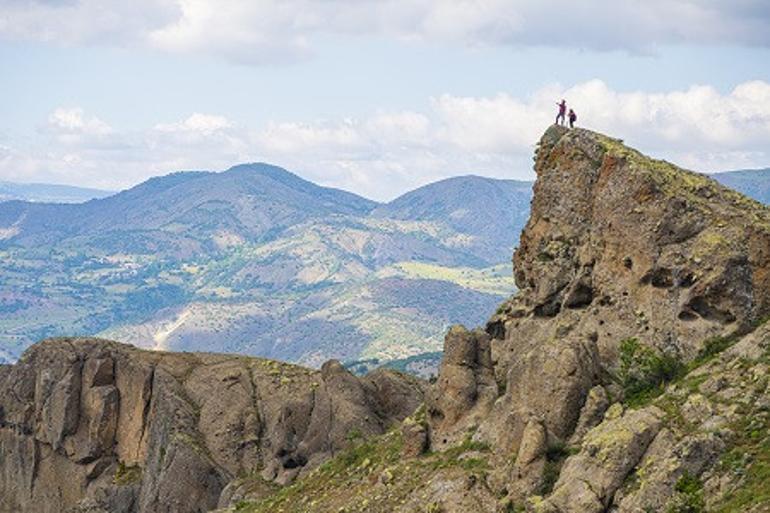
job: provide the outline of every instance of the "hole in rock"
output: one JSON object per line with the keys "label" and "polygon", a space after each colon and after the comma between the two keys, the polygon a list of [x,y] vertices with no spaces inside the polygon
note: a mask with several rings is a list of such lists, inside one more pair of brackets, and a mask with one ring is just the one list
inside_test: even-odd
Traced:
{"label": "hole in rock", "polygon": [[662,268],[655,268],[651,269],[642,277],[641,282],[644,284],[649,284],[656,288],[668,288],[672,287],[674,283],[673,276],[671,269],[660,267]]}

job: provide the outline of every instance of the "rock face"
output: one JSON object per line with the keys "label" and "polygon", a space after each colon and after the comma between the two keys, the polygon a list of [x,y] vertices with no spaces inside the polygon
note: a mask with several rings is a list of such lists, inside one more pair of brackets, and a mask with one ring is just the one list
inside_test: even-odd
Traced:
{"label": "rock face", "polygon": [[[448,335],[440,375],[428,400],[432,448],[442,451],[457,430],[492,447],[490,487],[517,503],[544,491],[550,495],[536,509],[550,512],[607,511],[626,476],[637,466],[661,428],[663,415],[659,409],[632,411],[617,419],[606,417],[611,401],[623,398],[624,388],[620,386],[622,341],[632,340],[646,351],[682,365],[703,352],[708,341],[744,335],[770,313],[770,210],[704,177],[643,156],[617,140],[585,130],[551,127],[541,139],[536,156],[537,179],[530,217],[514,257],[515,279],[521,291],[499,309],[486,326],[491,340],[453,328]],[[676,442],[715,451],[715,440],[689,440]],[[681,477],[682,468],[701,471],[703,466],[685,464],[665,478]],[[682,408],[711,417],[698,401]],[[565,446],[580,454],[563,463]],[[491,372],[500,386],[497,398],[492,383]],[[555,483],[549,481],[556,468],[562,469]],[[625,507],[643,496],[638,494],[625,500]],[[481,347],[484,357],[475,356]]]}
{"label": "rock face", "polygon": [[636,466],[659,430],[664,413],[656,407],[631,412],[616,419],[609,420],[588,433],[583,444],[583,450],[575,456],[568,459],[561,470],[561,474],[550,497],[539,507],[541,511],[588,513],[600,513],[606,510],[610,504],[615,493],[619,489],[628,473]]}
{"label": "rock face", "polygon": [[0,368],[0,512],[204,512],[216,508],[225,485],[237,476],[259,471],[266,482],[286,483],[348,445],[351,432],[364,437],[378,434],[413,412],[422,400],[422,383],[397,373],[378,371],[359,379],[349,373],[337,362],[328,362],[320,372],[266,360],[210,354],[153,353],[106,341],[90,339],[56,339],[32,346],[17,365]]}
{"label": "rock face", "polygon": [[[545,326],[593,334],[602,361],[612,361],[619,339],[633,336],[652,346],[676,352],[686,359],[692,356],[707,337],[733,331],[745,331],[753,322],[770,314],[770,215],[765,207],[700,175],[648,158],[614,140],[586,130],[567,130],[552,126],[541,140],[536,158],[537,179],[530,218],[514,256],[515,277],[521,292],[494,321],[496,339],[529,338]],[[510,360],[511,344],[498,344],[498,360],[504,364]]]}
{"label": "rock face", "polygon": [[[518,453],[524,432],[533,421],[543,423],[549,445],[577,444],[606,406],[596,395],[598,386],[617,387],[609,377],[617,371],[621,341],[632,338],[656,352],[684,362],[695,357],[709,338],[746,333],[756,321],[770,314],[770,214],[765,207],[723,187],[706,177],[645,157],[616,140],[586,130],[552,127],[542,136],[536,156],[537,179],[531,214],[514,257],[515,278],[520,292],[503,306],[487,325],[494,371],[505,392],[495,402],[487,418],[480,423],[477,438],[497,446],[502,467]],[[517,497],[534,493],[537,481],[528,480],[526,484],[509,486]]]}
{"label": "rock face", "polygon": [[462,440],[469,428],[475,428],[480,420],[487,415],[498,394],[498,390],[491,359],[489,336],[481,330],[470,332],[461,326],[453,326],[446,336],[439,378],[427,399],[427,407],[430,419],[431,437],[435,448],[445,447]]}

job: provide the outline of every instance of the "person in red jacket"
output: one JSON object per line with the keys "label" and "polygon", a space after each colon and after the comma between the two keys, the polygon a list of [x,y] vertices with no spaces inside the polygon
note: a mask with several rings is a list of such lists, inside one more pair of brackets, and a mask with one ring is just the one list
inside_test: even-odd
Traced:
{"label": "person in red jacket", "polygon": [[560,103],[557,103],[557,104],[559,108],[555,123],[558,125],[560,124],[563,125],[565,124],[566,104],[566,102],[563,98]]}

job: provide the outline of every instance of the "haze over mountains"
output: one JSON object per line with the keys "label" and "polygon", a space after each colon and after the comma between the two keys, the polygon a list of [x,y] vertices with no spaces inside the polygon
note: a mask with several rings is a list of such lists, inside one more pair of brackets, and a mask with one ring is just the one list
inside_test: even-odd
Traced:
{"label": "haze over mountains", "polygon": [[749,196],[763,203],[770,204],[770,168],[763,169],[736,171],[713,174],[711,176],[722,184]]}
{"label": "haze over mountains", "polygon": [[[383,205],[347,192],[320,187],[280,168],[264,164],[237,165],[225,172],[182,172],[156,178],[109,197],[80,204],[48,204],[5,200],[0,206],[0,361],[16,359],[25,347],[44,336],[98,334],[146,347],[182,350],[231,351],[317,365],[328,359],[387,361],[438,350],[447,325],[458,322],[470,325],[482,324],[501,299],[515,291],[509,270],[510,255],[529,214],[532,183],[462,175],[419,188]],[[718,173],[714,178],[759,200],[770,202],[770,170]]]}
{"label": "haze over mountains", "polygon": [[[495,305],[514,290],[507,264],[519,229],[525,221],[531,192],[529,184],[465,176],[426,186],[385,206],[346,192],[320,187],[272,165],[240,165],[222,173],[186,172],[156,178],[113,196],[77,205],[43,204],[18,201],[0,202],[0,272],[4,278],[0,287],[0,345],[4,359],[11,360],[36,339],[63,334],[101,334],[147,348],[229,351],[254,354],[317,365],[332,357],[348,360],[370,358],[389,360],[438,349],[446,327],[453,322],[480,324]],[[483,219],[487,229],[478,236],[478,219]],[[493,199],[499,210],[490,209],[488,198]]]}
{"label": "haze over mountains", "polygon": [[113,191],[53,184],[27,183],[17,183],[4,181],[0,181],[0,201],[19,200],[38,202],[63,203],[79,203],[98,198],[103,198],[113,194]]}

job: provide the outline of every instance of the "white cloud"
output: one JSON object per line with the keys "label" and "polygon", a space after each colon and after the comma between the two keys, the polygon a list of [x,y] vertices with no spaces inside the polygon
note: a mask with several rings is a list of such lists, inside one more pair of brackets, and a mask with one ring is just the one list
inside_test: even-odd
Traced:
{"label": "white cloud", "polygon": [[60,134],[106,135],[112,133],[112,128],[106,123],[95,117],[85,118],[83,109],[76,107],[74,108],[57,108],[48,117],[47,129]]}
{"label": "white cloud", "polygon": [[205,134],[209,134],[232,127],[231,122],[223,116],[194,113],[183,121],[174,123],[162,123],[158,124],[153,128],[158,131],[170,133],[177,132],[197,132]]}
{"label": "white cloud", "polygon": [[141,43],[145,41],[151,31],[168,25],[181,16],[178,4],[172,0],[132,0],[128,2],[117,0],[63,0],[59,1],[31,0],[0,1],[0,38],[14,40],[28,40],[50,42],[68,45],[82,43],[93,44],[124,45]]}
{"label": "white cloud", "polygon": [[425,111],[380,112],[362,119],[275,121],[260,127],[242,126],[221,115],[196,113],[178,122],[160,123],[142,133],[121,132],[77,108],[55,109],[39,139],[27,145],[0,140],[0,179],[59,182],[115,188],[132,185],[148,177],[182,169],[224,169],[238,162],[264,161],[281,165],[319,183],[344,188],[377,199],[386,199],[420,185],[448,176],[471,173],[508,178],[532,178],[531,157],[536,141],[555,116],[555,102],[564,97],[579,115],[579,124],[619,137],[645,152],[703,172],[770,166],[770,84],[762,81],[745,82],[725,95],[708,86],[693,86],[684,90],[661,92],[618,92],[597,79],[568,87],[548,86],[523,99],[502,93],[491,97],[465,97],[445,95],[426,100]]}
{"label": "white cloud", "polygon": [[655,51],[655,46],[669,44],[733,44],[766,47],[770,45],[770,4],[763,0],[614,0],[303,0],[131,0],[78,0],[55,2],[32,0],[0,1],[0,38],[45,41],[68,44],[79,43],[121,45],[140,44],[175,52],[206,52],[239,62],[260,64],[285,62],[312,56],[313,42],[321,35],[368,35],[473,46],[484,45],[538,45],[605,50],[622,49],[637,52]]}

